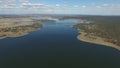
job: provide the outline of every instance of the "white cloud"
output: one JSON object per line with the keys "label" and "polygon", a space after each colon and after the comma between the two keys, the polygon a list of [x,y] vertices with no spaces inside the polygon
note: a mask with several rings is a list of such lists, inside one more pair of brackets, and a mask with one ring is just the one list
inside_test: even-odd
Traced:
{"label": "white cloud", "polygon": [[74,7],[78,8],[79,6],[78,5],[74,5]]}
{"label": "white cloud", "polygon": [[105,6],[105,7],[110,5],[108,4],[104,4],[101,6]]}
{"label": "white cloud", "polygon": [[17,1],[15,0],[0,0],[0,3],[7,3],[5,4],[10,3],[15,3]]}
{"label": "white cloud", "polygon": [[22,6],[26,8],[38,8],[45,7],[45,5],[43,4],[36,4],[26,3],[22,3]]}
{"label": "white cloud", "polygon": [[26,3],[30,2],[28,1],[30,0],[19,0],[19,2]]}
{"label": "white cloud", "polygon": [[87,7],[84,5],[80,7],[85,8]]}
{"label": "white cloud", "polygon": [[57,7],[58,7],[62,6],[59,4],[54,5]]}
{"label": "white cloud", "polygon": [[[120,4],[106,4],[108,3],[99,5],[94,4],[88,5],[90,6],[86,5],[72,5],[74,6],[70,5],[72,6],[68,5],[65,5],[64,3],[62,4],[57,4],[51,5],[47,4],[33,3],[32,3],[28,0],[0,0],[0,14],[3,13],[70,13],[68,14],[72,13],[87,14],[120,14]],[[18,2],[19,2],[19,5],[15,3]],[[65,1],[66,4],[67,1],[65,0]],[[63,2],[64,0],[62,1]]]}
{"label": "white cloud", "polygon": [[99,8],[103,8],[100,6],[96,6],[96,8],[101,9]]}
{"label": "white cloud", "polygon": [[98,8],[109,8],[113,9],[116,8],[120,8],[120,4],[103,4],[95,6]]}

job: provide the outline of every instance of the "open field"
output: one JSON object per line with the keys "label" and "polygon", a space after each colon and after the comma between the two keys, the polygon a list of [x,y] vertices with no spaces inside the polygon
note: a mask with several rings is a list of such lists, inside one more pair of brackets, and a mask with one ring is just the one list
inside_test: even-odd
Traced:
{"label": "open field", "polygon": [[4,26],[6,25],[2,26],[0,26],[0,39],[6,38],[9,37],[17,37],[25,35],[29,33],[37,30],[41,28],[43,26],[40,24],[32,24],[24,25],[20,24],[22,25],[18,24],[14,24],[14,25],[11,24],[9,25]]}

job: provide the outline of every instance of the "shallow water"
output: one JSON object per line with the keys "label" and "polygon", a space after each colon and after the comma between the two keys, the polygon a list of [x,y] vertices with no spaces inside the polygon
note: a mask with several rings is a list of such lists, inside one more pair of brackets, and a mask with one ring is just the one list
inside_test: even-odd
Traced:
{"label": "shallow water", "polygon": [[36,31],[33,32],[27,35],[21,37],[11,38],[1,39],[0,42],[0,68],[41,68],[39,67],[44,68],[44,67],[51,68],[78,68],[76,67],[83,68],[120,68],[120,51],[117,50],[113,48],[99,45],[82,42],[78,40],[76,38],[79,33],[78,33],[77,29],[72,28],[72,25],[76,24],[79,22],[67,21],[58,21],[60,22],[52,23],[43,23],[42,22],[43,26],[40,30]]}

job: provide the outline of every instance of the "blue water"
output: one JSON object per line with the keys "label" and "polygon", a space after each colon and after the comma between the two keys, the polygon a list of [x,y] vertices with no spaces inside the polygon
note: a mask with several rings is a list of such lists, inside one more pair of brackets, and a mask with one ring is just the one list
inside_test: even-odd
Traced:
{"label": "blue water", "polygon": [[72,28],[72,25],[76,24],[79,22],[67,21],[58,21],[60,22],[52,23],[42,23],[43,25],[43,27],[39,30],[31,33],[27,35],[21,37],[11,38],[1,39],[0,42],[0,68],[46,68],[44,67],[51,68],[120,68],[120,51],[117,50],[113,48],[99,45],[88,43],[80,41],[77,39],[77,35],[79,34],[77,29]]}

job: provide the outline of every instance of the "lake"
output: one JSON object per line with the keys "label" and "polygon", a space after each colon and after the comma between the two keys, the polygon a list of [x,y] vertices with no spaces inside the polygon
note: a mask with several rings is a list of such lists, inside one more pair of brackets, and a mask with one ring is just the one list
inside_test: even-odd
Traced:
{"label": "lake", "polygon": [[44,67],[51,68],[91,68],[120,68],[120,51],[117,50],[113,48],[100,45],[93,44],[84,42],[78,40],[77,37],[79,34],[78,30],[71,27],[73,25],[80,23],[75,21],[70,21],[64,20],[66,21],[50,22],[45,22],[40,24],[42,24],[42,28],[38,29],[40,30],[35,31],[23,36],[18,37],[1,39],[0,42],[0,68],[46,68]]}

